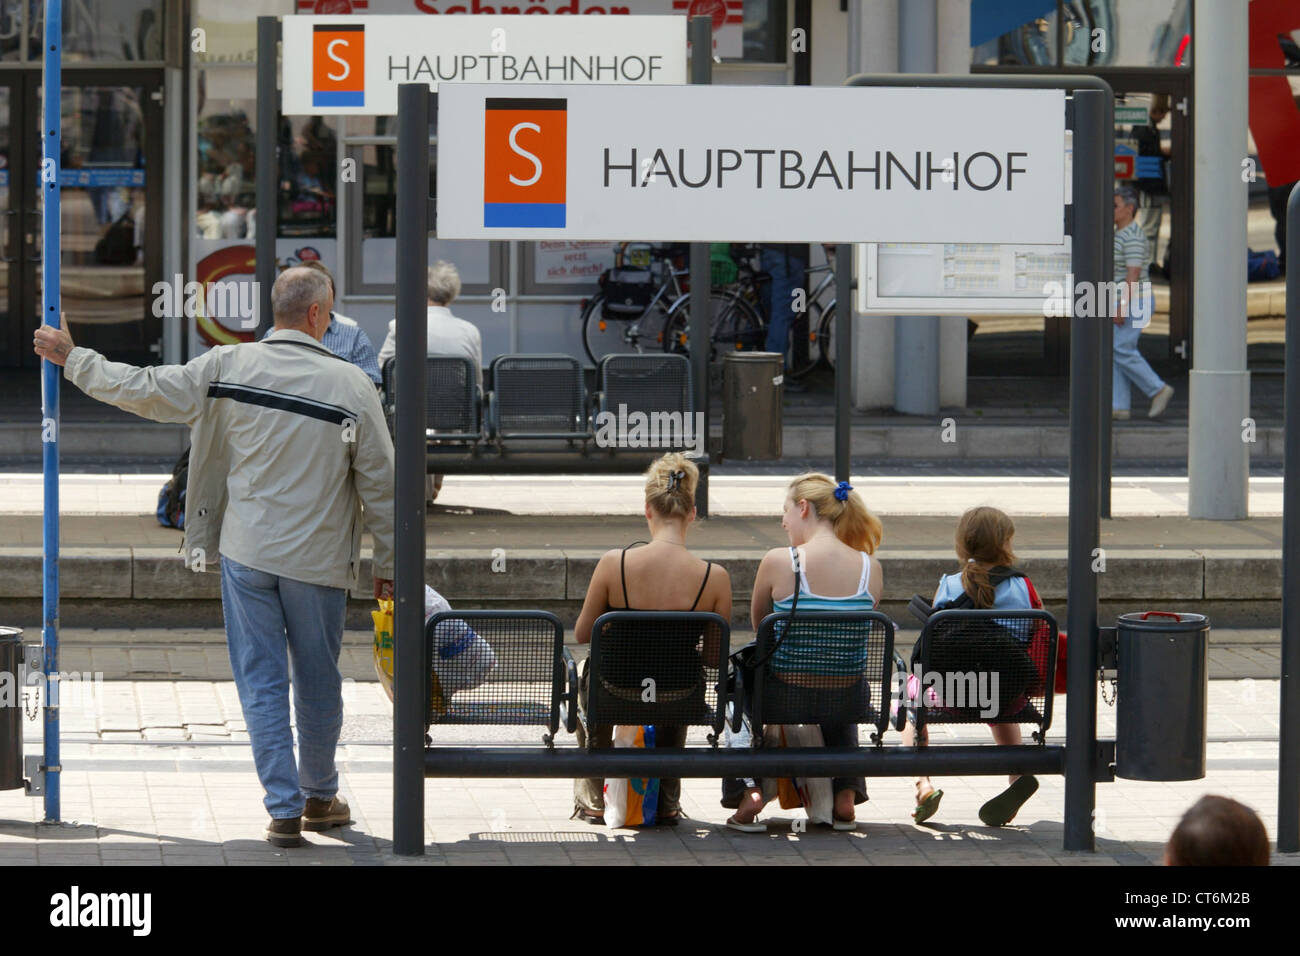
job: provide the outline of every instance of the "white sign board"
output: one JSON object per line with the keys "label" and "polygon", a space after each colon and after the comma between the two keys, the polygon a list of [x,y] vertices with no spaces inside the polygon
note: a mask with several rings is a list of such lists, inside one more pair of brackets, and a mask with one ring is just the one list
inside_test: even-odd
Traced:
{"label": "white sign board", "polygon": [[496,89],[542,83],[635,85],[680,84],[687,79],[686,17],[678,16],[559,17],[513,16],[432,17],[423,15],[353,16],[285,16],[282,31],[283,114],[289,115],[392,115],[396,113],[398,85],[424,81],[437,90],[439,83],[489,83]]}
{"label": "white sign board", "polygon": [[614,240],[631,236],[654,241],[848,242],[859,241],[1060,243],[1063,237],[1064,172],[1064,91],[1044,90],[717,86],[533,86],[517,92],[482,84],[446,84],[439,93],[437,231],[442,238]]}
{"label": "white sign board", "polygon": [[1049,299],[1058,298],[1065,287],[1072,286],[1069,236],[1062,244],[1046,245],[969,243],[918,244],[896,243],[865,243],[857,246],[857,312],[870,314],[969,315],[1045,315]]}

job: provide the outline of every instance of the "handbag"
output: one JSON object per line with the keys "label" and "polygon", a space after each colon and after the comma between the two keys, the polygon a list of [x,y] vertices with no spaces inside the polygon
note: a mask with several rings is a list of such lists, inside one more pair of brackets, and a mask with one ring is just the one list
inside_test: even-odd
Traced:
{"label": "handbag", "polygon": [[[763,742],[753,738],[748,726],[752,709],[752,692],[755,685],[757,670],[774,654],[789,631],[797,605],[800,588],[800,561],[797,549],[792,548],[792,566],[796,575],[790,613],[786,627],[769,652],[760,659],[756,641],[751,641],[730,655],[727,683],[730,708],[740,707],[742,732],[733,735],[731,728],[732,722],[728,719],[725,730],[728,746],[758,746]],[[752,785],[752,779],[722,778],[722,807],[736,810],[746,787]]]}
{"label": "handbag", "polygon": [[732,700],[741,700],[743,712],[747,715],[752,712],[751,701],[757,670],[775,654],[791,629],[797,607],[800,589],[801,560],[797,548],[792,547],[791,552],[795,583],[790,612],[784,629],[767,654],[759,659],[756,639],[748,643],[730,655],[731,665],[728,676],[728,690]]}
{"label": "handbag", "polygon": [[623,267],[606,270],[601,276],[599,282],[605,297],[602,306],[602,317],[609,319],[636,319],[643,313],[653,299],[656,286],[655,274],[649,268]]}

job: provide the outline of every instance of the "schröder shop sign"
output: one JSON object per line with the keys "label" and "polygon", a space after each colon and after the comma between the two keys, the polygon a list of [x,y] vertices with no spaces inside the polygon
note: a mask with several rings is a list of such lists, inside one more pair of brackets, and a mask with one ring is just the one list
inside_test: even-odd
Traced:
{"label": "schr\u00f6der shop sign", "polygon": [[283,112],[288,115],[335,114],[396,114],[398,84],[425,82],[436,90],[440,83],[490,83],[504,86],[541,84],[679,84],[686,81],[686,17],[678,16],[563,17],[383,15],[379,16],[285,16],[283,23]]}
{"label": "schr\u00f6der shop sign", "polygon": [[445,84],[439,92],[437,230],[440,238],[606,240],[984,242],[1059,243],[1063,240],[1064,166],[1064,92],[1059,90],[1026,90],[715,86],[629,87],[597,86],[532,86],[515,90],[480,84]]}

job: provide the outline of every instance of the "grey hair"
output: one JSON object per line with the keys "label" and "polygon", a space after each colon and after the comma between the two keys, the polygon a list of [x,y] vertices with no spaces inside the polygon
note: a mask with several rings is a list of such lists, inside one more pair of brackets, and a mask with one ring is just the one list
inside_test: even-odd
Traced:
{"label": "grey hair", "polygon": [[427,277],[427,297],[430,302],[439,305],[447,306],[459,296],[461,289],[461,280],[457,269],[453,264],[439,259],[428,268]]}
{"label": "grey hair", "polygon": [[1132,207],[1136,211],[1139,206],[1139,199],[1137,191],[1134,187],[1127,185],[1122,185],[1115,188],[1115,195],[1120,197],[1122,204]]}
{"label": "grey hair", "polygon": [[331,293],[331,283],[326,275],[314,269],[302,267],[292,267],[281,273],[274,283],[271,294],[272,313],[276,326],[294,326],[304,321],[311,305],[318,304],[323,311],[327,308]]}

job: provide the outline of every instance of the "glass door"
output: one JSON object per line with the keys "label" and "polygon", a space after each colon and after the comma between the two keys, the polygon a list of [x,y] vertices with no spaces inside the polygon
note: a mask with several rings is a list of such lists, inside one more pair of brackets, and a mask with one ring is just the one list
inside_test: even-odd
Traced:
{"label": "glass door", "polygon": [[23,164],[21,137],[14,137],[14,129],[22,129],[23,85],[21,74],[0,74],[0,368],[12,368],[35,364],[34,354],[29,361],[24,361],[22,337],[28,325],[22,321],[22,263],[24,256],[23,227],[18,182]]}
{"label": "glass door", "polygon": [[[135,70],[119,79],[109,71],[79,71],[71,77],[66,71],[61,104],[61,309],[75,343],[93,348],[114,360],[144,365],[159,361],[162,320],[153,314],[152,286],[161,276],[161,248],[158,239],[161,193],[161,86]],[[42,277],[39,259],[43,194],[34,188],[32,229],[36,246],[28,264],[33,306],[39,308]],[[27,128],[39,126],[40,91],[32,98],[37,114]]]}

